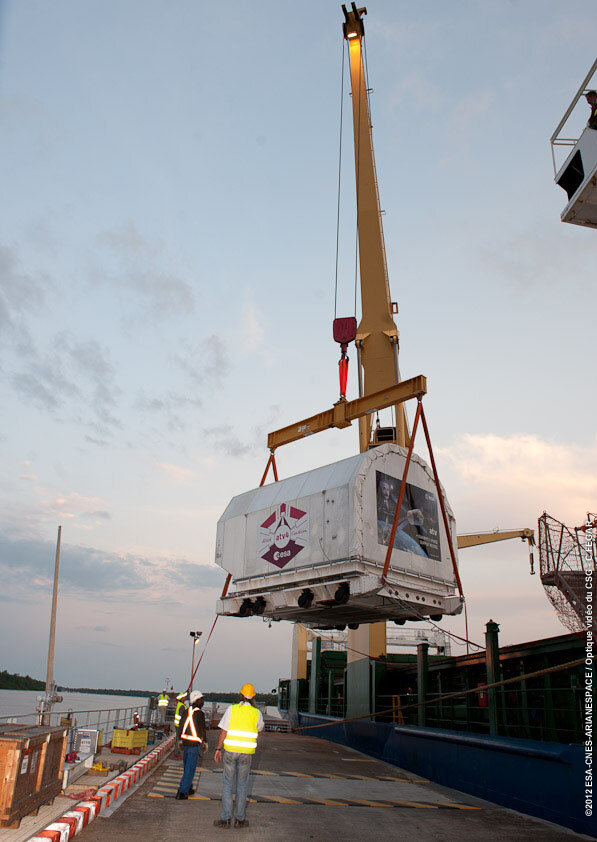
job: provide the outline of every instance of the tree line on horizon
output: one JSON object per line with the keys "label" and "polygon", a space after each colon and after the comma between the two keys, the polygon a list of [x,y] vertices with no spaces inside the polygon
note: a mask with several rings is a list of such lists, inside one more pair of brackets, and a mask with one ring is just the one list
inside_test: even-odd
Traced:
{"label": "tree line on horizon", "polygon": [[[3,669],[0,673],[0,689],[21,690],[45,690],[45,682],[31,677],[10,673]],[[133,689],[128,690],[112,688],[95,688],[58,686],[58,690],[64,692],[73,692],[103,695],[113,695],[143,697],[158,696],[161,691],[143,689],[139,690]],[[207,701],[235,702],[240,694],[234,692],[206,692],[203,697]],[[255,698],[257,703],[268,705],[277,705],[277,695],[273,693],[257,693]]]}
{"label": "tree line on horizon", "polygon": [[29,676],[21,676],[19,673],[13,674],[3,669],[0,673],[0,689],[29,690],[45,690],[45,682],[40,680],[35,679]]}

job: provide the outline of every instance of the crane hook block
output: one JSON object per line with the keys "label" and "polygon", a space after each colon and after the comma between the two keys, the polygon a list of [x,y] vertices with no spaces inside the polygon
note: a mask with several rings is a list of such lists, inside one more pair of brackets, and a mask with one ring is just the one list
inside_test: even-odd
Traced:
{"label": "crane hook block", "polygon": [[346,345],[356,339],[357,321],[355,317],[345,317],[343,318],[335,318],[333,322],[333,339],[342,345]]}

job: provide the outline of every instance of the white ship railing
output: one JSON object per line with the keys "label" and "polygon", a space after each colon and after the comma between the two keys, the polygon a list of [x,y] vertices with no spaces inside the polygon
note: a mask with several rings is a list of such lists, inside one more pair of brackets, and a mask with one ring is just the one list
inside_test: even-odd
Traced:
{"label": "white ship railing", "polygon": [[554,176],[556,176],[560,165],[556,163],[555,146],[573,147],[578,141],[580,136],[574,138],[560,137],[561,132],[568,120],[577,104],[587,89],[593,77],[597,71],[597,58],[580,86],[550,139]]}
{"label": "white ship railing", "polygon": [[[53,711],[45,714],[48,725],[57,726],[68,724],[72,728],[96,729],[103,731],[103,743],[111,741],[113,730],[119,728],[126,729],[132,727],[137,713],[141,722],[149,722],[151,713],[148,702],[144,705],[118,709],[72,710]],[[19,724],[34,725],[38,724],[39,716],[37,712],[26,714],[0,716],[0,724]]]}

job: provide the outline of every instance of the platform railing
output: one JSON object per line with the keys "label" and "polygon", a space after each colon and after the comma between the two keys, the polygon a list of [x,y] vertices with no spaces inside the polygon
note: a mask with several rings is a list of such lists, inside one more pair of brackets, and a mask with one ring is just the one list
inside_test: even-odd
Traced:
{"label": "platform railing", "polygon": [[561,132],[583,94],[586,90],[597,70],[597,59],[596,59],[577,91],[550,139],[554,176],[556,176],[561,163],[556,162],[555,147],[574,147],[578,141],[578,137],[571,138],[561,136]]}
{"label": "platform railing", "polygon": [[[104,743],[111,741],[113,730],[117,728],[127,729],[133,726],[136,713],[141,722],[150,722],[150,713],[149,704],[125,708],[107,709],[54,711],[44,714],[47,718],[47,724],[51,726],[67,726],[71,728],[97,729],[103,732],[103,739]],[[38,723],[38,714],[34,712],[29,714],[10,715],[0,716],[0,724],[15,724],[34,725]]]}

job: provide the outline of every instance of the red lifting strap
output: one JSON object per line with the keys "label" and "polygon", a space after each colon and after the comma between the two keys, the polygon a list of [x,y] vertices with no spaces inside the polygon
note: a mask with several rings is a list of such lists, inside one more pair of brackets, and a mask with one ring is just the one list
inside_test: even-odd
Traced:
{"label": "red lifting strap", "polygon": [[460,597],[464,599],[462,586],[457,564],[442,491],[439,480],[424,410],[419,398],[408,450],[396,508],[392,525],[382,576],[382,583],[385,583],[389,567],[397,527],[404,495],[409,465],[411,460],[418,423],[421,419],[429,452],[431,465],[437,492],[454,573]]}

